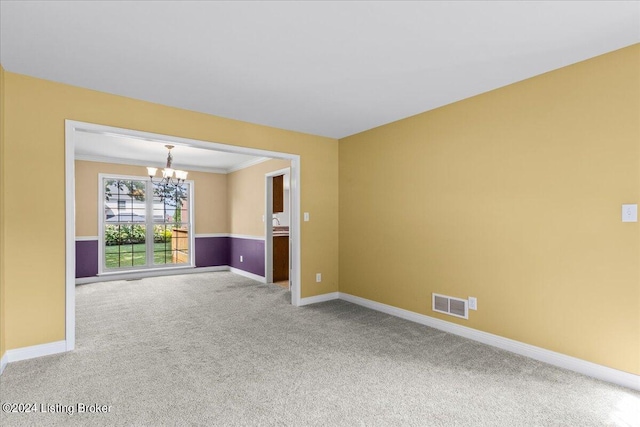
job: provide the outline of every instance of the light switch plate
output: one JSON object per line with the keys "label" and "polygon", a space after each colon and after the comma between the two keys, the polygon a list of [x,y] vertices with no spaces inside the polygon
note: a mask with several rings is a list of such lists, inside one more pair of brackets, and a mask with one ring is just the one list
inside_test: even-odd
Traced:
{"label": "light switch plate", "polygon": [[637,219],[638,205],[636,204],[623,204],[622,207],[622,222],[636,222],[639,220]]}
{"label": "light switch plate", "polygon": [[304,216],[304,221],[309,221],[309,214],[308,212],[304,212],[303,218]]}

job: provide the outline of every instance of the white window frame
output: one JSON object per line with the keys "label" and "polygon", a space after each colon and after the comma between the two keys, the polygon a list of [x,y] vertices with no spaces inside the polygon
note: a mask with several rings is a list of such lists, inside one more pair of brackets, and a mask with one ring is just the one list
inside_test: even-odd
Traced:
{"label": "white window frame", "polygon": [[153,262],[153,250],[149,251],[148,246],[146,253],[146,266],[140,266],[122,267],[115,269],[107,269],[105,257],[104,221],[105,203],[104,187],[103,183],[105,179],[128,180],[142,181],[147,183],[147,187],[145,193],[146,213],[145,217],[146,237],[146,242],[153,241],[154,226],[159,224],[154,222],[153,217],[153,195],[152,184],[148,176],[137,176],[101,173],[98,176],[98,236],[99,240],[98,251],[99,260],[98,265],[98,276],[112,275],[142,271],[153,271],[173,269],[195,268],[195,215],[194,188],[195,184],[193,180],[184,181],[189,185],[188,200],[189,254],[189,262],[177,264],[163,264],[155,265]]}

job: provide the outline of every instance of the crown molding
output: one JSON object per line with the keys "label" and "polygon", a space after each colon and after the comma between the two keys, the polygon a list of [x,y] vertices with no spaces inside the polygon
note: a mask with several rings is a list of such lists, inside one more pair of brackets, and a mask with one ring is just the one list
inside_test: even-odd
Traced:
{"label": "crown molding", "polygon": [[[146,161],[134,159],[129,159],[103,156],[81,155],[75,154],[75,160],[119,164],[138,166],[147,167],[153,167],[163,168],[167,165],[163,162]],[[227,174],[227,169],[221,168],[215,168],[195,167],[189,166],[184,168],[188,171],[193,171],[223,174]],[[179,167],[175,169],[181,169]]]}
{"label": "crown molding", "polygon": [[264,162],[270,160],[271,160],[271,158],[265,157],[260,157],[260,158],[247,161],[234,166],[225,170],[229,173],[233,172],[253,166]]}

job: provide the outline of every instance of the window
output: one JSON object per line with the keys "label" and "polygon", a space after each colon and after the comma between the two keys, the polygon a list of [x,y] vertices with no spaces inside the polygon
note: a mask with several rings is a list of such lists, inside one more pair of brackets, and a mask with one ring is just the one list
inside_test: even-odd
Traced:
{"label": "window", "polygon": [[185,183],[182,187],[168,186],[153,184],[153,222],[155,241],[153,252],[153,261],[155,265],[189,263],[189,251],[190,221],[189,197],[190,183]]}
{"label": "window", "polygon": [[186,182],[180,187],[156,184],[144,178],[100,175],[101,187],[100,199],[102,216],[100,237],[102,250],[100,268],[100,273],[120,271],[192,265],[192,182]]}

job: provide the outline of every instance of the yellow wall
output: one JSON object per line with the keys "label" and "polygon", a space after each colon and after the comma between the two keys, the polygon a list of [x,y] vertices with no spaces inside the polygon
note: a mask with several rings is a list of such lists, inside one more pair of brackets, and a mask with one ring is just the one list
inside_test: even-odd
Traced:
{"label": "yellow wall", "polygon": [[[311,214],[311,222],[302,222],[302,297],[338,291],[338,189],[340,205],[340,290],[640,375],[640,231],[637,223],[620,223],[620,204],[640,201],[640,47],[636,45],[341,140],[329,139],[215,117],[0,71],[0,351],[64,339],[64,119],[68,119],[301,155],[301,210]],[[479,309],[467,322],[430,311],[431,292],[478,297]],[[323,272],[322,284],[314,283],[315,272]],[[2,200],[11,200],[11,209],[5,209]]]}
{"label": "yellow wall", "polygon": [[[621,223],[621,204],[640,202],[640,45],[636,45],[340,140],[339,196],[340,291],[431,316],[640,375],[640,231],[637,223]],[[469,321],[435,313],[431,309],[431,292],[461,297],[477,296],[479,310],[470,312]]]}
{"label": "yellow wall", "polygon": [[4,105],[4,96],[5,92],[4,87],[4,68],[0,65],[0,359],[4,356],[6,348],[5,341],[5,283],[4,266],[5,262],[4,257],[4,181],[3,175],[5,166],[4,165],[4,114],[5,110]]}
{"label": "yellow wall", "polygon": [[262,217],[265,213],[265,174],[274,171],[290,167],[290,160],[285,160],[274,159],[228,174],[228,191],[229,203],[228,220],[232,234],[238,234],[265,237],[265,227]]}
{"label": "yellow wall", "polygon": [[[5,72],[5,154],[7,159],[3,192],[13,208],[6,211],[1,232],[10,251],[4,254],[5,296],[6,348],[11,349],[64,340],[65,310],[65,291],[64,120],[68,119],[195,139],[301,155],[301,208],[312,213],[313,222],[303,223],[301,231],[301,295],[305,297],[337,290],[338,252],[338,144],[336,140],[236,121],[89,90],[8,72]],[[317,286],[314,280],[315,272],[323,272],[323,287]]]}
{"label": "yellow wall", "polygon": [[[146,169],[141,166],[126,165],[75,160],[76,208],[76,236],[98,236],[98,174],[103,173],[136,176],[144,176]],[[195,227],[195,234],[220,233],[229,233],[227,213],[227,175],[194,171],[189,171],[188,179],[194,181]]]}

